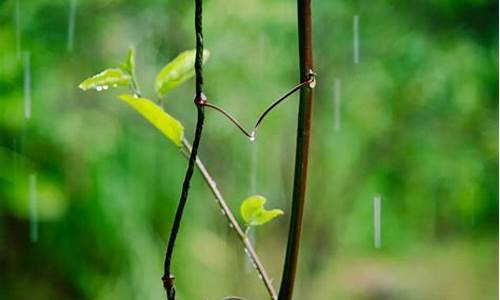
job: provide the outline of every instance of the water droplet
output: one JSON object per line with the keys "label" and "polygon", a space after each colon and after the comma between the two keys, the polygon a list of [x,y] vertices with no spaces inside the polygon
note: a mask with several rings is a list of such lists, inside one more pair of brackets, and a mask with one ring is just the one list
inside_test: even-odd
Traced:
{"label": "water droplet", "polygon": [[106,90],[110,87],[106,85],[102,86],[103,91],[104,90]]}
{"label": "water droplet", "polygon": [[252,131],[249,138],[250,141],[253,142],[255,141],[255,131]]}
{"label": "water droplet", "polygon": [[316,86],[316,79],[313,77],[312,81],[308,84],[309,88],[314,89]]}
{"label": "water droplet", "polygon": [[103,87],[99,86],[96,86],[96,90],[100,92],[101,91],[103,90]]}

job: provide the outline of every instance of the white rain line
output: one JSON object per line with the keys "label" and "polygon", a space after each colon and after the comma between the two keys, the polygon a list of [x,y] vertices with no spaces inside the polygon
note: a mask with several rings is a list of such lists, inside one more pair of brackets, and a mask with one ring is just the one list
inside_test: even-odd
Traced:
{"label": "white rain line", "polygon": [[14,194],[17,194],[18,184],[19,163],[18,160],[18,141],[17,137],[14,137],[13,142],[13,152],[12,150],[13,156],[13,177],[14,181],[13,182]]}
{"label": "white rain line", "polygon": [[256,142],[252,142],[250,146],[251,148],[250,153],[251,151],[250,172],[250,193],[254,194],[255,193],[257,192],[257,167],[258,161],[257,144]]}
{"label": "white rain line", "polygon": [[23,92],[24,106],[24,115],[27,121],[31,118],[32,111],[31,102],[31,63],[30,52],[24,52],[23,56],[24,74]]}
{"label": "white rain line", "polygon": [[354,64],[358,64],[360,59],[359,46],[359,15],[354,15],[353,20],[353,58]]}
{"label": "white rain line", "polygon": [[382,196],[378,195],[374,197],[373,202],[373,216],[374,224],[373,222],[374,228],[374,246],[377,250],[381,248],[381,210],[382,208],[381,197]]}
{"label": "white rain line", "polygon": [[30,241],[34,243],[38,241],[39,232],[38,231],[38,216],[37,181],[36,173],[31,173],[29,176],[29,208],[30,230]]}
{"label": "white rain line", "polygon": [[67,49],[69,52],[73,51],[74,45],[75,26],[76,8],[77,0],[69,0],[69,4],[68,23],[68,30],[67,45]]}
{"label": "white rain line", "polygon": [[15,5],[14,17],[15,19],[15,34],[16,41],[15,39],[16,45],[16,54],[18,59],[21,59],[21,33],[20,14],[20,7],[19,0],[16,0]]}
{"label": "white rain line", "polygon": [[334,130],[338,132],[341,128],[341,79],[337,78],[334,81]]}
{"label": "white rain line", "polygon": [[[249,177],[250,194],[253,195],[257,193],[257,173],[258,167],[257,169],[258,159],[258,145],[255,139],[251,139],[252,143],[250,143],[250,179]],[[255,267],[254,263],[250,257],[246,257],[244,270],[248,273],[252,272]],[[247,237],[255,246],[256,240],[255,230],[250,229],[247,233]]]}

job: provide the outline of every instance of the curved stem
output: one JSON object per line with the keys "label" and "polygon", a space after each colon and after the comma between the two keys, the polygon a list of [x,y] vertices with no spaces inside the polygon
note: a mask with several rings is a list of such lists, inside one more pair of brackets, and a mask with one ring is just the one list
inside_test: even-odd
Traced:
{"label": "curved stem", "polygon": [[232,115],[220,107],[214,104],[206,102],[204,106],[211,108],[219,112],[229,119],[233,124],[239,128],[241,132],[249,138],[254,139],[257,128],[269,112],[271,111],[279,104],[284,100],[297,91],[302,87],[306,85],[311,85],[315,84],[315,73],[310,73],[305,81],[298,84],[281,96],[275,100],[274,100],[272,104],[261,113],[256,122],[251,132],[247,131],[241,123]]}
{"label": "curved stem", "polygon": [[194,101],[197,109],[197,119],[194,140],[182,188],[181,194],[171,230],[166,252],[164,266],[164,274],[162,279],[168,300],[175,300],[175,278],[171,272],[171,260],[175,246],[175,242],[180,226],[185,206],[187,201],[190,184],[194,170],[198,150],[200,142],[205,118],[203,105],[206,99],[202,92],[203,80],[202,63],[203,65],[203,45],[202,22],[202,0],[195,0],[195,21],[196,43],[196,55],[194,68],[196,76],[196,96]]}
{"label": "curved stem", "polygon": [[239,128],[242,133],[249,138],[253,138],[254,132],[248,132],[240,122],[233,116],[220,107],[214,104],[209,103],[205,103],[204,106],[211,108],[219,112],[228,118],[235,126]]}
{"label": "curved stem", "polygon": [[[278,300],[291,300],[292,296],[295,278],[299,251],[306,185],[309,146],[311,122],[314,83],[309,86],[301,88],[298,118],[298,123],[296,143],[296,152],[294,182],[291,213],[291,217],[285,261]],[[298,19],[300,76],[304,81],[311,74],[313,69],[312,46],[311,21],[311,0],[297,0],[297,7]]]}
{"label": "curved stem", "polygon": [[[277,299],[277,294],[274,288],[265,268],[259,258],[251,242],[238,222],[226,202],[217,186],[215,181],[210,174],[201,160],[197,157],[196,164],[202,176],[215,198],[216,202],[222,210],[224,215],[228,221],[231,229],[235,232],[245,249],[247,254],[255,267],[256,271],[263,282],[269,294],[272,299]],[[191,152],[191,146],[187,140],[183,138],[182,142],[186,151],[184,153],[187,157]]]}

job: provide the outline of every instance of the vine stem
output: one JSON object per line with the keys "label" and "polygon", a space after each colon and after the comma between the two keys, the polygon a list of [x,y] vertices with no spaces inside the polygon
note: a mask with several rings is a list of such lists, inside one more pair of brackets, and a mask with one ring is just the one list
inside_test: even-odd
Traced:
{"label": "vine stem", "polygon": [[[210,174],[201,160],[197,157],[196,161],[196,165],[200,172],[204,180],[215,198],[216,203],[217,203],[230,225],[230,228],[236,233],[246,252],[255,267],[255,269],[265,286],[269,294],[272,299],[277,299],[277,294],[272,284],[272,282],[264,266],[258,256],[253,245],[236,219],[217,186],[216,182]],[[186,139],[182,139],[182,143],[186,151],[184,154],[188,157],[190,157],[192,147]]]}
{"label": "vine stem", "polygon": [[[309,147],[314,85],[301,88],[300,93],[297,134],[296,141],[296,153],[292,201],[291,216],[286,253],[281,283],[278,300],[291,300],[295,281],[300,244],[302,221],[306,188]],[[311,26],[311,0],[297,0],[298,34],[300,77],[302,81],[308,78],[313,72],[312,37]]]}
{"label": "vine stem", "polygon": [[214,104],[206,102],[203,106],[216,110],[227,118],[246,136],[251,139],[255,139],[255,135],[258,128],[261,123],[269,112],[270,112],[279,104],[304,86],[307,85],[314,87],[315,83],[315,74],[311,73],[305,81],[301,82],[292,88],[284,94],[272,102],[259,116],[252,130],[253,131],[247,131],[243,125],[232,115],[226,111],[222,108]]}
{"label": "vine stem", "polygon": [[202,91],[203,83],[203,44],[202,21],[202,0],[195,0],[195,19],[196,49],[195,65],[194,63],[196,83],[195,82],[196,95],[194,100],[197,110],[197,119],[194,139],[182,188],[181,194],[170,233],[165,257],[164,268],[164,274],[162,278],[163,283],[167,296],[167,300],[175,300],[176,289],[175,286],[175,278],[171,271],[171,261],[175,245],[176,238],[179,231],[184,210],[188,197],[189,190],[197,155],[198,150],[201,139],[205,116],[203,104],[207,101]]}

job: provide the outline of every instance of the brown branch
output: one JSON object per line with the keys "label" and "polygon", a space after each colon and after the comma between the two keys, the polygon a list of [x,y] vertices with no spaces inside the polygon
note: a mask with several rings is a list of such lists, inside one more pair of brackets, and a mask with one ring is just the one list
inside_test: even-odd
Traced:
{"label": "brown branch", "polygon": [[[302,221],[305,198],[310,135],[314,83],[309,86],[301,88],[299,104],[296,146],[295,172],[294,177],[291,216],[286,253],[280,290],[278,300],[291,300],[295,281],[300,244]],[[300,73],[299,75],[302,80],[306,80],[313,72],[312,42],[311,25],[311,0],[297,0],[299,57]]]}

